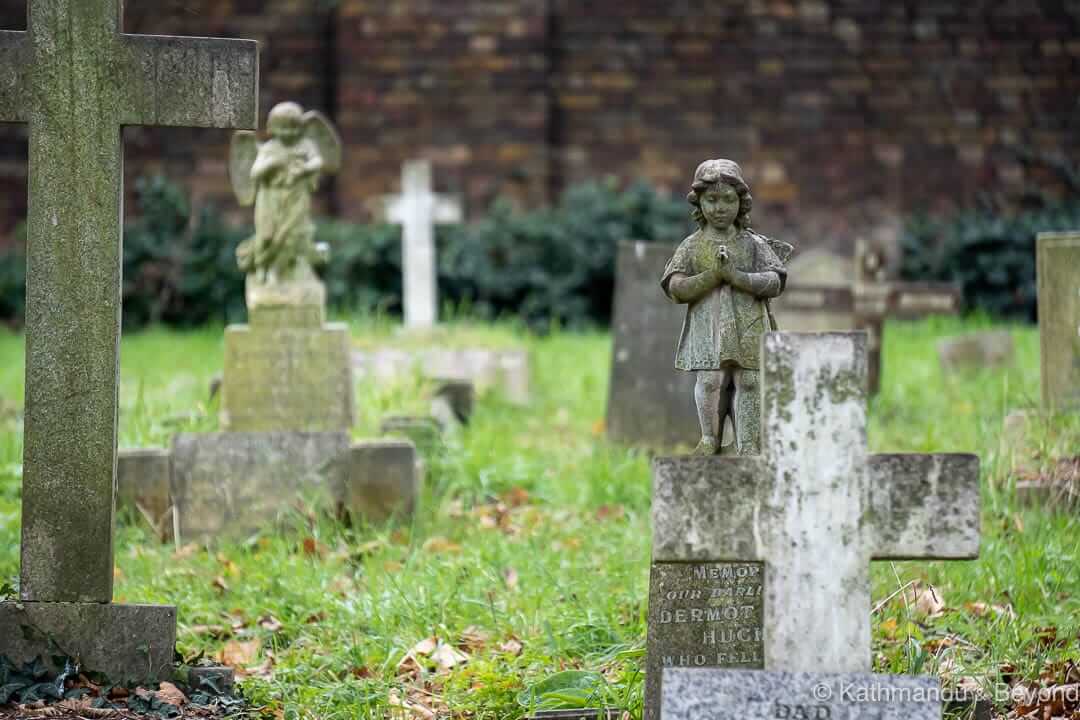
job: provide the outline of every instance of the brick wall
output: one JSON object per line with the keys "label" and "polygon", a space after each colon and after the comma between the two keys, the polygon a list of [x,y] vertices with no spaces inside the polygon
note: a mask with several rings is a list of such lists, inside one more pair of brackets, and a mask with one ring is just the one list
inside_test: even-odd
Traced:
{"label": "brick wall", "polygon": [[[1080,0],[717,0],[709,4],[682,0],[304,0],[127,0],[127,31],[256,38],[262,42],[263,111],[284,98],[332,112],[348,145],[346,170],[323,193],[323,209],[354,219],[368,218],[374,198],[397,189],[401,160],[423,154],[435,160],[437,187],[465,194],[472,216],[500,193],[526,204],[543,203],[568,183],[609,173],[628,178],[641,177],[682,193],[698,160],[726,155],[742,162],[757,201],[756,223],[762,230],[798,241],[849,249],[858,234],[890,235],[904,214],[914,209],[948,210],[992,189],[1018,194],[1026,187],[1063,191],[1053,172],[1018,161],[1012,147],[1073,158],[1080,156]],[[228,132],[127,129],[128,179],[158,169],[187,182],[197,201],[214,198],[232,208],[225,166]],[[21,127],[0,127],[0,234],[25,212],[25,146]],[[0,28],[24,27],[25,1],[0,0]]]}

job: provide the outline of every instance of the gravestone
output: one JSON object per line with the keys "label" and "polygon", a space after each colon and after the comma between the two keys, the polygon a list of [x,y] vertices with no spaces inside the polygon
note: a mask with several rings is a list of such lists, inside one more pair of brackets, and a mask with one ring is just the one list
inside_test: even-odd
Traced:
{"label": "gravestone", "polygon": [[174,436],[172,442],[172,495],[176,508],[176,542],[181,543],[219,539],[241,540],[258,531],[274,527],[299,499],[330,509],[335,506],[342,481],[337,461],[349,447],[349,435],[344,432],[262,432],[226,433],[184,433]]}
{"label": "gravestone", "polygon": [[762,394],[763,455],[747,457],[665,457],[653,459],[653,547],[646,670],[645,720],[658,720],[662,667],[732,667],[860,673],[870,668],[870,560],[903,559],[961,559],[977,557],[979,545],[979,458],[970,454],[868,454],[866,435],[867,338],[864,333],[767,334],[763,341]]}
{"label": "gravestone", "polygon": [[1040,334],[1042,401],[1044,409],[1051,411],[1080,411],[1080,232],[1066,233],[1042,233],[1037,238],[1038,305]]}
{"label": "gravestone", "polygon": [[437,323],[438,303],[437,276],[437,254],[435,244],[435,224],[460,223],[464,217],[460,198],[434,194],[432,186],[432,163],[428,160],[413,160],[403,163],[401,182],[402,194],[384,199],[386,220],[402,226],[403,251],[402,255],[405,328],[410,329],[425,329],[433,327]]}
{"label": "gravestone", "polygon": [[173,537],[173,509],[171,497],[171,454],[167,448],[130,448],[119,450],[117,462],[117,506],[131,508],[148,523],[158,537],[166,541]]}
{"label": "gravestone", "polygon": [[786,672],[769,672],[738,670],[709,670],[672,668],[664,671],[662,714],[663,720],[855,720],[861,718],[880,720],[940,720],[942,713],[942,693],[938,678],[864,673]]}
{"label": "gravestone", "polygon": [[619,244],[617,257],[612,331],[613,344],[606,426],[608,437],[621,443],[655,447],[669,447],[696,442],[701,433],[694,402],[695,374],[676,370],[674,366],[675,353],[686,311],[685,307],[672,303],[665,297],[660,285],[660,277],[675,248],[664,244],[626,241]]}
{"label": "gravestone", "polygon": [[[254,127],[256,123],[258,63],[256,42],[123,34],[120,0],[28,0],[28,32],[0,31],[0,122],[29,122],[29,203],[27,254],[26,364],[20,602],[0,603],[0,654],[19,663],[39,655],[51,658],[50,639],[85,667],[114,678],[161,679],[171,672],[175,637],[175,607],[112,605],[118,362],[120,328],[123,153],[122,126]],[[20,629],[31,625],[40,631],[31,639]]]}
{"label": "gravestone", "polygon": [[342,460],[344,464],[342,475],[343,487],[340,493],[339,514],[350,518],[354,523],[362,520],[372,523],[382,523],[393,517],[408,518],[414,514],[418,506],[422,483],[415,446],[409,441],[380,440],[354,443]]}
{"label": "gravestone", "polygon": [[350,357],[357,381],[390,381],[416,373],[428,378],[446,381],[453,380],[471,383],[478,394],[496,390],[508,401],[516,405],[528,405],[530,398],[530,367],[528,351],[518,347],[498,348],[470,347],[459,348],[430,346],[420,347],[397,347],[388,346],[354,350]]}

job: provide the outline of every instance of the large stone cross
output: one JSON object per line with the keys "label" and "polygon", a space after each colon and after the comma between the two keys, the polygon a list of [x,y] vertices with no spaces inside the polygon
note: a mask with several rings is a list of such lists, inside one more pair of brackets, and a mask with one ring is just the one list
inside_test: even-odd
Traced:
{"label": "large stone cross", "polygon": [[[257,43],[249,41],[131,35],[122,33],[122,0],[28,0],[28,32],[0,31],[0,121],[29,123],[29,203],[27,261],[26,365],[20,593],[23,605],[0,605],[0,655],[30,652],[8,629],[25,620],[63,632],[81,611],[82,630],[55,639],[67,652],[83,651],[85,664],[99,658],[107,666],[90,669],[122,669],[123,646],[142,644],[137,636],[146,629],[137,619],[116,620],[123,607],[112,606],[114,477],[116,460],[118,364],[121,309],[121,246],[123,157],[121,128],[126,125],[251,128],[257,125],[258,66]],[[128,639],[110,647],[103,637],[114,629]],[[150,649],[153,657],[171,657],[172,647]]]}
{"label": "large stone cross", "polygon": [[437,258],[434,234],[434,225],[462,222],[463,213],[460,200],[452,196],[441,196],[432,192],[432,163],[425,159],[404,162],[402,173],[402,194],[386,199],[386,217],[390,222],[402,225],[403,243],[403,283],[405,327],[411,329],[431,328],[436,322],[438,309],[437,278]]}
{"label": "large stone cross", "polygon": [[770,670],[858,672],[870,670],[870,561],[890,559],[968,559],[979,554],[979,458],[962,454],[868,454],[866,434],[867,337],[864,333],[768,334],[763,341],[762,394],[763,455],[752,457],[674,457],[654,459],[653,522],[654,539],[648,634],[646,719],[657,720],[662,666],[761,667]]}

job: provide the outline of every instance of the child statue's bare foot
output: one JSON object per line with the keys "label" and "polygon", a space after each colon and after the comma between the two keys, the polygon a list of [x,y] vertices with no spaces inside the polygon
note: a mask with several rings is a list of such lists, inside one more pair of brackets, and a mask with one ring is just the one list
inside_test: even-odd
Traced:
{"label": "child statue's bare foot", "polygon": [[703,436],[701,440],[693,452],[693,455],[704,456],[710,456],[715,455],[719,452],[720,448],[719,444],[715,437]]}

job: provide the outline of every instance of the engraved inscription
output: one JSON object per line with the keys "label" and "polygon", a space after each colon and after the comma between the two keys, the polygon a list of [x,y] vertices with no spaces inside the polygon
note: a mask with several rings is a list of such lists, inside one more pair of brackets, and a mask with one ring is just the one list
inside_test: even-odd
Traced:
{"label": "engraved inscription", "polygon": [[659,720],[660,678],[663,667],[698,667],[763,668],[763,565],[759,563],[716,562],[712,563],[655,563],[651,570],[648,621],[645,720]]}

